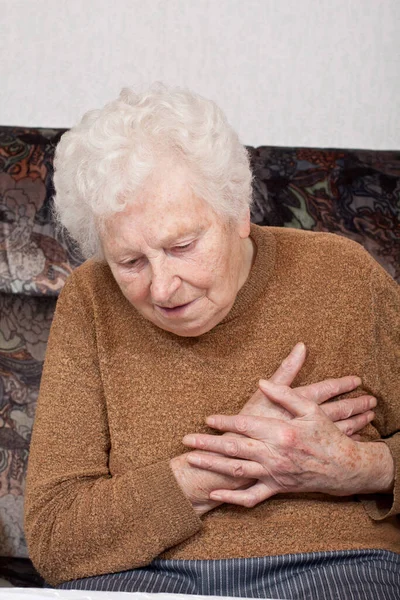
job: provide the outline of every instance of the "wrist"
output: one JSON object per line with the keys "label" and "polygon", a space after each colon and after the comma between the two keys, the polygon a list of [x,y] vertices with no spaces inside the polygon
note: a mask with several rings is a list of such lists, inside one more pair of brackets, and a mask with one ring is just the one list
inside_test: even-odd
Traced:
{"label": "wrist", "polygon": [[393,492],[395,476],[395,471],[394,460],[388,446],[382,441],[358,443],[361,456],[361,462],[363,473],[362,488],[358,493],[385,493],[389,494]]}

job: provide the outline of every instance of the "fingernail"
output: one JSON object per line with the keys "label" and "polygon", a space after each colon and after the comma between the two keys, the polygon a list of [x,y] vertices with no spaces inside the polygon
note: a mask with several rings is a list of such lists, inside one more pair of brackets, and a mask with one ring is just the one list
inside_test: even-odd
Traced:
{"label": "fingernail", "polygon": [[305,347],[304,343],[303,342],[299,342],[294,348],[294,352],[295,356],[300,356],[304,353]]}
{"label": "fingernail", "polygon": [[259,387],[262,391],[266,393],[271,392],[271,383],[270,381],[261,379],[260,381],[259,379]]}
{"label": "fingernail", "polygon": [[196,440],[195,436],[188,434],[189,435],[185,435],[183,439],[183,444],[187,445],[191,445],[190,446],[195,444]]}
{"label": "fingernail", "polygon": [[361,378],[359,377],[354,377],[354,378],[353,382],[356,387],[360,386],[362,382]]}
{"label": "fingernail", "polygon": [[194,454],[189,453],[187,456],[187,459],[190,464],[197,465],[201,465],[202,463],[202,458]]}
{"label": "fingernail", "polygon": [[218,493],[212,492],[211,492],[209,497],[213,500],[220,501],[222,500],[222,498]]}
{"label": "fingernail", "polygon": [[206,422],[207,424],[211,426],[215,425],[216,421],[217,420],[213,417],[207,417]]}
{"label": "fingernail", "polygon": [[372,407],[376,407],[377,405],[377,400],[376,398],[371,396],[369,399],[370,401],[370,406]]}

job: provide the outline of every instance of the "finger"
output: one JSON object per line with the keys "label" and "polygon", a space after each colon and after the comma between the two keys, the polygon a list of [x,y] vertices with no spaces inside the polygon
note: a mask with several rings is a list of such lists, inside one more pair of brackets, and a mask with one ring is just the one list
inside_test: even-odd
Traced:
{"label": "finger", "polygon": [[265,469],[259,463],[248,460],[233,459],[228,457],[208,454],[203,452],[198,452],[194,451],[187,454],[187,460],[191,465],[201,469],[210,471],[235,478],[244,479],[258,479],[263,476],[265,476]]}
{"label": "finger", "polygon": [[[266,431],[271,431],[271,424],[278,424],[282,428],[287,426],[285,422],[277,419],[268,418],[257,416],[240,414],[236,415],[213,415],[206,418],[206,423],[211,427],[220,431],[240,434],[240,438],[232,437],[229,439],[236,441],[246,436],[254,441],[265,439]],[[229,436],[209,436],[216,439],[225,439]],[[190,434],[190,436],[199,437],[204,436],[207,434]],[[187,436],[185,436],[184,441],[187,440]],[[190,443],[185,444],[190,446]]]}
{"label": "finger", "polygon": [[306,398],[302,395],[297,393],[297,390],[293,390],[287,386],[279,386],[268,380],[260,380],[259,385],[260,389],[267,395],[270,400],[282,406],[294,416],[297,417],[303,417],[309,415],[314,415],[319,411],[321,416],[326,416],[319,408],[316,403]]}
{"label": "finger", "polygon": [[360,442],[362,441],[362,437],[360,435],[356,434],[351,436],[350,435],[350,439],[352,439],[354,441]]}
{"label": "finger", "polygon": [[331,399],[341,394],[352,391],[358,387],[361,383],[361,378],[354,376],[346,376],[341,378],[332,378],[313,384],[296,388],[297,392],[301,393],[305,397],[319,404]]}
{"label": "finger", "polygon": [[[231,457],[237,457],[250,460],[255,458],[257,454],[257,449],[260,450],[259,445],[257,441],[242,437],[220,436],[204,434],[188,434],[183,439],[183,445],[208,452],[212,452]],[[207,460],[211,461],[211,455]]]}
{"label": "finger", "polygon": [[265,484],[261,482],[257,482],[252,486],[244,490],[216,490],[210,493],[210,499],[246,507],[251,508],[263,501],[274,495],[279,490],[271,489]]}
{"label": "finger", "polygon": [[283,360],[281,364],[275,372],[270,378],[272,382],[278,385],[286,385],[290,386],[302,367],[306,357],[306,346],[301,342],[296,344],[287,357]]}
{"label": "finger", "polygon": [[356,398],[348,398],[331,402],[327,402],[320,407],[333,422],[345,420],[357,414],[364,413],[376,407],[377,401],[375,397],[367,395],[363,395]]}
{"label": "finger", "polygon": [[357,415],[345,420],[336,422],[335,424],[338,429],[343,433],[349,437],[351,437],[366,426],[370,422],[374,419],[375,415],[374,411],[367,411],[369,412]]}

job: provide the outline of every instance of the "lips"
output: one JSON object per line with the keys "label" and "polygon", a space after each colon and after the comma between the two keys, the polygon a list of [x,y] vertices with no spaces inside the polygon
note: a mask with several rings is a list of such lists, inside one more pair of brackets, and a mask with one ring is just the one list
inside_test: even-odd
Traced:
{"label": "lips", "polygon": [[161,308],[165,310],[174,310],[186,306],[192,302],[192,301],[182,304],[178,305],[176,305],[172,307],[168,307],[158,306]]}
{"label": "lips", "polygon": [[158,310],[163,314],[165,315],[172,316],[181,316],[189,306],[193,305],[200,298],[197,298],[193,300],[183,304],[177,305],[171,307],[156,305]]}

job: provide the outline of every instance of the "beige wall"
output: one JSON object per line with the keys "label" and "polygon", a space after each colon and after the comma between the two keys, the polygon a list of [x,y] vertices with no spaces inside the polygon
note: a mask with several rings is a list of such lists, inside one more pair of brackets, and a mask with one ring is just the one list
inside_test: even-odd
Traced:
{"label": "beige wall", "polygon": [[222,0],[0,0],[0,124],[70,126],[88,109],[100,106],[117,95],[122,85],[144,86],[155,80],[188,86],[218,101],[240,134],[242,141],[249,144],[306,145],[383,148],[400,148],[400,0]]}

